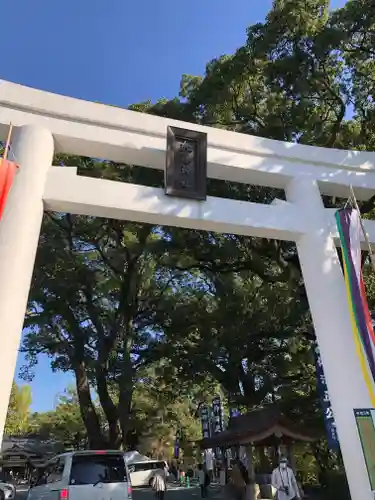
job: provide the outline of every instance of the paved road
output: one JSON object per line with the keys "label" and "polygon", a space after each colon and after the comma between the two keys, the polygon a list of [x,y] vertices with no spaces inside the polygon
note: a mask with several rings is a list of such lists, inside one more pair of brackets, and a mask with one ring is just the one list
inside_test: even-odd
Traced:
{"label": "paved road", "polygon": [[[196,500],[200,499],[200,488],[198,487],[184,488],[169,486],[165,496],[165,500]],[[152,491],[148,490],[135,490],[133,493],[133,500],[150,500],[154,498]],[[224,498],[219,489],[215,487],[209,487],[209,493],[208,498],[211,500],[221,500]]]}
{"label": "paved road", "polygon": [[[168,490],[165,497],[165,500],[198,500],[200,497],[200,492],[199,488],[195,487],[189,488],[190,489],[176,487],[172,485]],[[149,489],[135,489],[133,493],[133,500],[153,500],[154,498],[153,492]],[[210,488],[208,500],[220,500],[224,498],[220,493],[220,491],[216,487]],[[27,495],[27,490],[17,492],[16,500],[25,500]]]}
{"label": "paved road", "polygon": [[[165,496],[165,500],[196,500],[200,499],[200,490],[198,487],[184,488],[179,488],[170,486],[167,491]],[[153,492],[150,490],[137,490],[137,489],[133,491],[133,500],[150,500],[154,498]],[[219,489],[214,487],[209,489],[209,493],[208,500],[221,500],[224,498]]]}

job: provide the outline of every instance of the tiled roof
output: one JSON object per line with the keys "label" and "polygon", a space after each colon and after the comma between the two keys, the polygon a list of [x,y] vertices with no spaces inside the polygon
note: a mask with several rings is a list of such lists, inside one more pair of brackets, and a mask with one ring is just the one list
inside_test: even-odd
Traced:
{"label": "tiled roof", "polygon": [[270,438],[279,438],[286,437],[295,441],[312,442],[318,439],[318,437],[301,426],[291,421],[281,413],[276,406],[270,406],[252,411],[248,413],[231,419],[229,423],[228,429],[207,439],[200,441],[201,448],[208,448],[218,446],[257,443],[262,442]]}

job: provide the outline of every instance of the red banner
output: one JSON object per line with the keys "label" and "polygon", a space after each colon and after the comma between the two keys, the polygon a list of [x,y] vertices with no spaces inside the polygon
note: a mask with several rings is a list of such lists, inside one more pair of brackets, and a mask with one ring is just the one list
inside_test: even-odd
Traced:
{"label": "red banner", "polygon": [[0,158],[0,220],[1,220],[4,210],[9,192],[11,188],[15,175],[17,168],[17,164],[13,162]]}

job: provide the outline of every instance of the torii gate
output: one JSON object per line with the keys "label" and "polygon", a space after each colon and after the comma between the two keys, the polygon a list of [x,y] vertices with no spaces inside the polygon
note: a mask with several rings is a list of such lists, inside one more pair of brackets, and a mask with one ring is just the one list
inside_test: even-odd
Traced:
{"label": "torii gate", "polygon": [[[351,184],[358,199],[365,200],[375,194],[375,153],[332,150],[280,142],[148,115],[35,90],[0,80],[0,138],[4,139],[10,122],[16,126],[12,148],[20,168],[13,185],[0,227],[0,403],[0,439],[3,430],[27,302],[40,229],[44,210],[66,212],[149,223],[296,241],[316,334],[319,344],[348,479],[353,500],[370,500],[372,496],[364,459],[353,412],[353,408],[370,408],[371,404],[354,345],[343,277],[336,250],[337,234],[333,210],[324,208],[320,194],[348,197]],[[167,125],[207,133],[208,177],[284,189],[287,201],[268,205],[210,197],[205,202],[168,197],[161,189],[77,176],[75,168],[52,167],[53,154],[57,152],[100,158],[163,170],[165,166]],[[364,221],[371,243],[375,243],[375,221]]]}

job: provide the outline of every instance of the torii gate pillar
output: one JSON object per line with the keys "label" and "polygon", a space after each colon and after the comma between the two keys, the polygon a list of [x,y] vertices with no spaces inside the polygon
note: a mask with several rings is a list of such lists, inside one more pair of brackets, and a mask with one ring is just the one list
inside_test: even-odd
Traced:
{"label": "torii gate pillar", "polygon": [[353,408],[371,408],[371,402],[356,352],[347,301],[345,284],[335,244],[324,216],[324,208],[317,181],[306,178],[295,178],[286,189],[287,200],[295,205],[295,210],[303,213],[306,218],[306,224],[309,229],[296,243],[315,331],[319,346],[342,453],[351,494],[352,500],[372,500],[366,467],[356,425]]}
{"label": "torii gate pillar", "polygon": [[54,148],[53,136],[49,131],[37,126],[28,125],[16,129],[12,145],[12,151],[20,167],[13,184],[1,222],[0,231],[0,348],[1,361],[0,366],[0,444],[3,438],[3,432],[21,336],[40,231],[44,211],[43,196],[47,173],[52,163]]}

